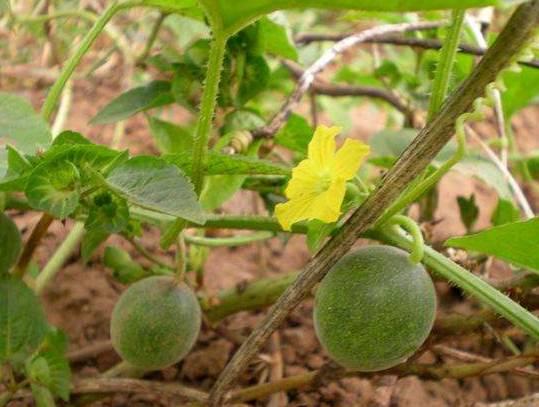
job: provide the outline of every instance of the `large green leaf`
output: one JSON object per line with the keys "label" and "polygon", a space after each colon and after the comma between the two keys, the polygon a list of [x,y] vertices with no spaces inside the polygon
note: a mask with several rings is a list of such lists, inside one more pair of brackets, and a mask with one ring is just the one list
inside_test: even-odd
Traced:
{"label": "large green leaf", "polygon": [[9,217],[3,213],[0,213],[0,276],[8,271],[14,265],[18,258],[21,250],[21,237],[18,229],[14,222]]}
{"label": "large green leaf", "polygon": [[0,364],[7,361],[13,362],[18,364],[33,352],[45,335],[47,327],[45,317],[41,305],[31,289],[24,284],[20,279],[9,277],[0,278]]}
{"label": "large green leaf", "polygon": [[474,251],[494,256],[518,266],[524,267],[539,273],[539,218],[530,219],[532,220],[510,223],[488,229],[475,234],[459,237],[455,237],[448,240],[444,243],[448,246]]}
{"label": "large green leaf", "polygon": [[152,7],[156,7],[161,9],[167,12],[182,12],[189,8],[196,7],[198,4],[197,0],[144,0],[143,5]]}
{"label": "large green leaf", "polygon": [[[268,161],[241,155],[228,155],[215,152],[209,152],[205,173],[209,175],[284,175],[286,176],[290,174],[290,169],[286,167]],[[191,173],[192,161],[192,156],[186,152],[181,154],[167,155],[163,159],[178,166],[187,173]]]}
{"label": "large green leaf", "polygon": [[[51,140],[51,135],[49,130],[47,124],[41,116],[37,115],[32,107],[26,100],[11,94],[0,92],[0,146],[10,144],[14,146],[23,153],[29,154],[33,154],[40,149],[45,149],[49,144]],[[0,179],[5,175],[7,168],[7,154],[4,152],[0,154]]]}
{"label": "large green leaf", "polygon": [[158,212],[170,215],[200,224],[204,223],[205,217],[191,183],[178,167],[159,158],[148,156],[139,156],[133,158],[113,169],[107,177],[106,181],[109,187],[132,204]]}
{"label": "large green leaf", "polygon": [[122,94],[105,106],[91,121],[92,124],[107,124],[116,122],[127,118],[137,113],[161,106],[173,103],[175,99],[171,92],[171,86],[169,82],[163,81],[154,81],[146,85],[132,89]]}
{"label": "large green leaf", "polygon": [[384,1],[366,0],[260,0],[238,1],[231,4],[229,0],[199,0],[206,10],[215,24],[221,26],[226,35],[231,35],[258,18],[277,10],[294,8],[301,9],[311,8],[334,9],[346,9],[380,11],[390,11],[397,12],[426,10],[480,7],[499,3],[494,0],[388,0]]}

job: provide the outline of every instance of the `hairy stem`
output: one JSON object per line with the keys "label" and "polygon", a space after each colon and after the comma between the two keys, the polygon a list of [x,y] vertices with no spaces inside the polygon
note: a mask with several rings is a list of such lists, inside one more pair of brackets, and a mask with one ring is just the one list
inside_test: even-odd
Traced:
{"label": "hairy stem", "polygon": [[451,23],[448,29],[448,33],[441,50],[440,57],[433,84],[432,92],[427,116],[427,120],[430,121],[440,109],[447,95],[450,79],[458,48],[465,14],[465,10],[454,10],[452,13]]}
{"label": "hairy stem", "polygon": [[185,235],[185,241],[188,243],[201,246],[214,247],[232,247],[250,244],[254,242],[257,242],[269,239],[275,235],[270,232],[260,231],[262,232],[256,232],[249,235],[242,235],[230,237],[216,238],[212,238],[200,236]]}
{"label": "hairy stem", "polygon": [[[210,397],[210,406],[221,406],[225,393],[270,336],[286,317],[327,273],[332,265],[342,257],[352,246],[359,235],[370,227],[414,178],[421,174],[452,136],[457,118],[469,110],[475,99],[484,94],[485,87],[496,79],[497,75],[513,59],[516,54],[535,32],[539,19],[539,0],[535,0],[519,6],[493,45],[465,82],[449,97],[439,114],[434,117],[405,150],[377,188],[353,214],[338,233],[332,237],[307,265],[293,284],[281,297],[266,317],[252,333],[235,354],[214,385]],[[529,331],[536,334],[534,329]]]}
{"label": "hairy stem", "polygon": [[196,191],[199,195],[202,188],[208,143],[209,137],[211,130],[218,92],[222,66],[226,48],[226,38],[218,33],[214,33],[215,36],[211,44],[204,89],[201,101],[197,125],[193,142],[193,151],[192,180]]}
{"label": "hairy stem", "polygon": [[118,11],[129,6],[130,2],[121,4],[118,0],[114,0],[105,11],[95,22],[93,26],[83,39],[80,45],[76,51],[68,60],[64,66],[59,77],[51,88],[43,105],[42,110],[42,114],[46,121],[50,120],[61,94],[67,82],[82,59],[100,33],[102,32],[105,26]]}

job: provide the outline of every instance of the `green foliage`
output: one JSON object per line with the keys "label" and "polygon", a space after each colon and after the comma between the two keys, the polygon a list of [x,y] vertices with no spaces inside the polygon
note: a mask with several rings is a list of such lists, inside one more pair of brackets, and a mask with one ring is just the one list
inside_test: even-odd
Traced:
{"label": "green foliage", "polygon": [[148,117],[151,133],[161,154],[171,154],[180,153],[192,150],[193,139],[190,131],[184,128],[169,122],[153,117]]}
{"label": "green foliage", "polygon": [[518,221],[520,218],[520,213],[519,209],[514,206],[513,202],[502,198],[499,198],[495,209],[491,216],[491,222],[493,226],[497,226]]}
{"label": "green foliage", "polygon": [[170,215],[200,224],[204,223],[205,216],[198,202],[192,185],[187,177],[176,166],[156,157],[146,156],[138,156],[131,159],[113,169],[106,178],[107,186],[132,204],[158,212]]}
{"label": "green foliage", "polygon": [[92,124],[108,124],[123,120],[137,113],[142,112],[157,107],[173,103],[174,97],[171,92],[171,86],[169,82],[161,81],[155,81],[146,85],[132,89],[119,96],[104,107],[91,121]]}
{"label": "green foliage", "polygon": [[[68,402],[71,386],[71,374],[68,360],[65,355],[67,348],[67,338],[64,333],[54,328],[50,328],[38,352],[25,362],[26,376],[32,380],[34,386],[39,386],[49,391],[52,395],[57,396]],[[38,389],[42,392],[46,394],[42,389]]]}
{"label": "green foliage", "polygon": [[[257,158],[240,155],[228,155],[215,152],[209,152],[205,170],[207,175],[238,175],[242,174],[249,175],[284,175],[288,176],[290,173],[290,169],[281,165],[276,164],[269,161],[263,160]],[[181,154],[167,155],[163,158],[169,162],[174,164],[187,173],[191,173],[192,160],[192,156],[186,152]]]}
{"label": "green foliage", "polygon": [[0,213],[0,278],[9,271],[12,266],[16,263],[20,254],[22,245],[20,233],[14,222],[4,213]]}
{"label": "green foliage", "polygon": [[45,317],[41,305],[39,301],[30,288],[25,285],[20,279],[5,276],[0,278],[0,364],[10,362],[18,366],[34,351],[41,342],[45,335],[47,327]]}
{"label": "green foliage", "polygon": [[277,133],[275,136],[275,142],[293,151],[306,155],[308,145],[312,138],[313,130],[305,118],[296,114],[291,114],[286,123]]}
{"label": "green foliage", "polygon": [[[20,151],[27,154],[32,154],[39,150],[47,148],[51,140],[51,134],[45,121],[38,115],[34,111],[31,105],[25,100],[17,96],[11,94],[0,92],[0,138],[3,143],[14,145]],[[7,168],[7,155],[4,151],[0,156],[0,179],[5,175]]]}
{"label": "green foliage", "polygon": [[301,8],[299,9],[313,8],[385,11],[394,11],[398,12],[424,10],[479,7],[496,4],[494,0],[419,0],[390,0],[383,2],[368,0],[254,0],[242,3],[236,3],[232,8],[226,0],[200,0],[215,26],[220,28],[225,34],[230,35],[264,15],[280,9]]}
{"label": "green foliage", "polygon": [[290,33],[287,29],[283,14],[275,14],[269,17],[264,17],[260,19],[258,23],[259,35],[259,40],[263,49],[267,52],[276,56],[296,61],[298,57],[298,53]]}
{"label": "green foliage", "polygon": [[527,67],[522,67],[519,73],[511,71],[505,73],[502,77],[506,89],[502,93],[502,103],[505,116],[510,117],[525,107],[538,100],[539,96],[539,73],[538,69]]}
{"label": "green foliage", "polygon": [[539,273],[539,253],[537,241],[537,237],[539,234],[539,218],[534,218],[527,221],[508,223],[487,229],[475,234],[459,237],[453,237],[444,243],[448,246],[478,252],[494,256],[513,264],[517,266],[523,267]]}
{"label": "green foliage", "polygon": [[25,190],[25,194],[29,203],[32,207],[49,213],[55,217],[63,219],[72,214],[78,205],[81,194],[81,179],[80,174],[76,166],[72,163],[68,161],[64,162],[56,160],[53,160],[44,162],[35,168],[28,179]]}
{"label": "green foliage", "polygon": [[459,207],[461,220],[466,228],[467,232],[471,232],[478,218],[479,214],[479,208],[475,201],[475,194],[471,194],[469,198],[462,196],[457,196],[457,202]]}

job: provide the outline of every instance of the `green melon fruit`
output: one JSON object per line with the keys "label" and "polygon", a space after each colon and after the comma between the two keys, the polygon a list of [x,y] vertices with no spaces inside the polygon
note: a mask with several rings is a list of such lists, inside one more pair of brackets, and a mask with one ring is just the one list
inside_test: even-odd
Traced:
{"label": "green melon fruit", "polygon": [[369,246],[358,250],[345,256],[335,264],[328,274],[322,281],[315,295],[314,322],[317,336],[330,357],[345,368],[360,371],[377,371],[387,369],[405,361],[418,350],[429,334],[433,325],[436,309],[436,295],[432,280],[422,265],[411,263],[407,252],[388,246]]}
{"label": "green melon fruit", "polygon": [[140,281],[132,285],[122,294],[113,311],[111,322],[111,337],[114,348],[123,359],[132,365],[141,369],[154,370],[164,368],[181,360],[189,351],[195,342],[199,332],[201,323],[201,312],[199,304],[195,295],[191,289],[183,283],[179,283],[171,276],[153,276]]}

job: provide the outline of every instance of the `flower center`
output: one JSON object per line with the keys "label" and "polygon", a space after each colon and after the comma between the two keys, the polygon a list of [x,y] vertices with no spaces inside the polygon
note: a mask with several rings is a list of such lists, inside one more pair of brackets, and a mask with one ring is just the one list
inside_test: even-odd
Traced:
{"label": "flower center", "polygon": [[317,191],[318,194],[322,193],[327,191],[331,185],[332,181],[332,177],[330,172],[326,170],[327,171],[323,171],[320,175]]}

